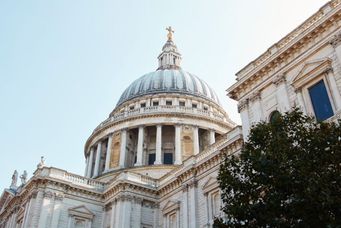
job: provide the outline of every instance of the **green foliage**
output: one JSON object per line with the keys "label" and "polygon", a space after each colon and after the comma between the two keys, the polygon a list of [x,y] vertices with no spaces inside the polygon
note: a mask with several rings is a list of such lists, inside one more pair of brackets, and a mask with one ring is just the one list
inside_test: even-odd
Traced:
{"label": "green foliage", "polygon": [[297,109],[279,116],[271,123],[261,122],[252,128],[248,139],[239,155],[226,158],[220,169],[218,179],[222,192],[223,210],[227,218],[225,223],[230,227],[341,227],[341,120],[338,124],[332,123],[316,122],[313,118],[305,116]]}

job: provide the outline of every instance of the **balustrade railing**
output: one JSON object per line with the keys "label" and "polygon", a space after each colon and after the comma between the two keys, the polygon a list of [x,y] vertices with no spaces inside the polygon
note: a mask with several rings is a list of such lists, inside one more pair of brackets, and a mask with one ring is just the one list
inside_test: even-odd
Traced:
{"label": "balustrade railing", "polygon": [[45,167],[41,169],[36,173],[39,176],[45,177],[49,177],[68,182],[78,186],[96,190],[99,191],[103,191],[105,186],[105,183],[95,180],[91,179],[78,175],[66,172],[66,171],[59,169],[51,167],[52,168]]}
{"label": "balustrade railing", "polygon": [[178,106],[161,105],[159,106],[153,106],[135,109],[115,114],[104,121],[98,126],[95,128],[94,132],[105,125],[112,122],[120,121],[125,119],[143,114],[147,114],[168,113],[172,113],[177,114],[182,113],[186,114],[197,115],[211,118],[219,121],[223,121],[227,118],[222,114],[202,109],[199,109],[190,107]]}

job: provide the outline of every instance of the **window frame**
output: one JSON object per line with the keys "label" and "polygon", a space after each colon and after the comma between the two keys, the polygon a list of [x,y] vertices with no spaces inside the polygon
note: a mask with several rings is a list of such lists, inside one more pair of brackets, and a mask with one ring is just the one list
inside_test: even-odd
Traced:
{"label": "window frame", "polygon": [[336,113],[335,103],[332,95],[330,89],[331,88],[328,80],[327,79],[325,74],[323,74],[319,76],[314,78],[314,79],[305,84],[302,88],[302,93],[305,105],[306,105],[307,113],[314,116],[316,118],[315,110],[314,109],[311,96],[310,97],[309,89],[311,88],[321,81],[323,81],[331,106],[333,113],[333,114],[330,118]]}

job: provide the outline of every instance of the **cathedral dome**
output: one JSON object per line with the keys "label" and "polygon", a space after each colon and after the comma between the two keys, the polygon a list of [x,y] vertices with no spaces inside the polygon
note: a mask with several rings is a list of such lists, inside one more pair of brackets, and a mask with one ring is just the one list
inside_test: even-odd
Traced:
{"label": "cathedral dome", "polygon": [[146,95],[154,94],[159,93],[177,93],[190,95],[200,97],[208,100],[214,102],[219,105],[219,101],[217,96],[213,89],[205,82],[201,79],[195,75],[187,72],[181,69],[165,69],[163,70],[159,70],[144,75],[133,82],[123,93],[118,101],[117,106],[129,100]]}

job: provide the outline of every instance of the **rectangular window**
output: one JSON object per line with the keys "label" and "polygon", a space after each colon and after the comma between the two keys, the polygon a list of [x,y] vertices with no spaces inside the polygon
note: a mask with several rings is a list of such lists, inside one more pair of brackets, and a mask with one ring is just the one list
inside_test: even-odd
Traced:
{"label": "rectangular window", "polygon": [[317,120],[321,121],[325,120],[334,115],[332,108],[326,88],[323,79],[316,84],[308,89],[315,115]]}
{"label": "rectangular window", "polygon": [[146,103],[141,103],[140,106],[142,108],[146,107]]}
{"label": "rectangular window", "polygon": [[159,102],[157,101],[153,101],[153,106],[158,106],[159,104]]}
{"label": "rectangular window", "polygon": [[208,109],[208,107],[206,106],[204,106],[204,110],[207,111]]}
{"label": "rectangular window", "polygon": [[171,106],[172,105],[172,101],[171,100],[167,100],[166,103],[167,106]]}
{"label": "rectangular window", "polygon": [[155,154],[156,153],[150,153],[148,157],[148,165],[153,165],[155,161],[155,157],[156,159]]}
{"label": "rectangular window", "polygon": [[197,104],[192,104],[192,108],[197,108]]}
{"label": "rectangular window", "polygon": [[173,153],[164,153],[164,164],[173,164]]}
{"label": "rectangular window", "polygon": [[183,106],[184,107],[185,106],[185,102],[184,101],[180,101],[179,104],[179,106]]}
{"label": "rectangular window", "polygon": [[130,110],[134,110],[134,106],[130,106],[130,108],[129,106]]}

